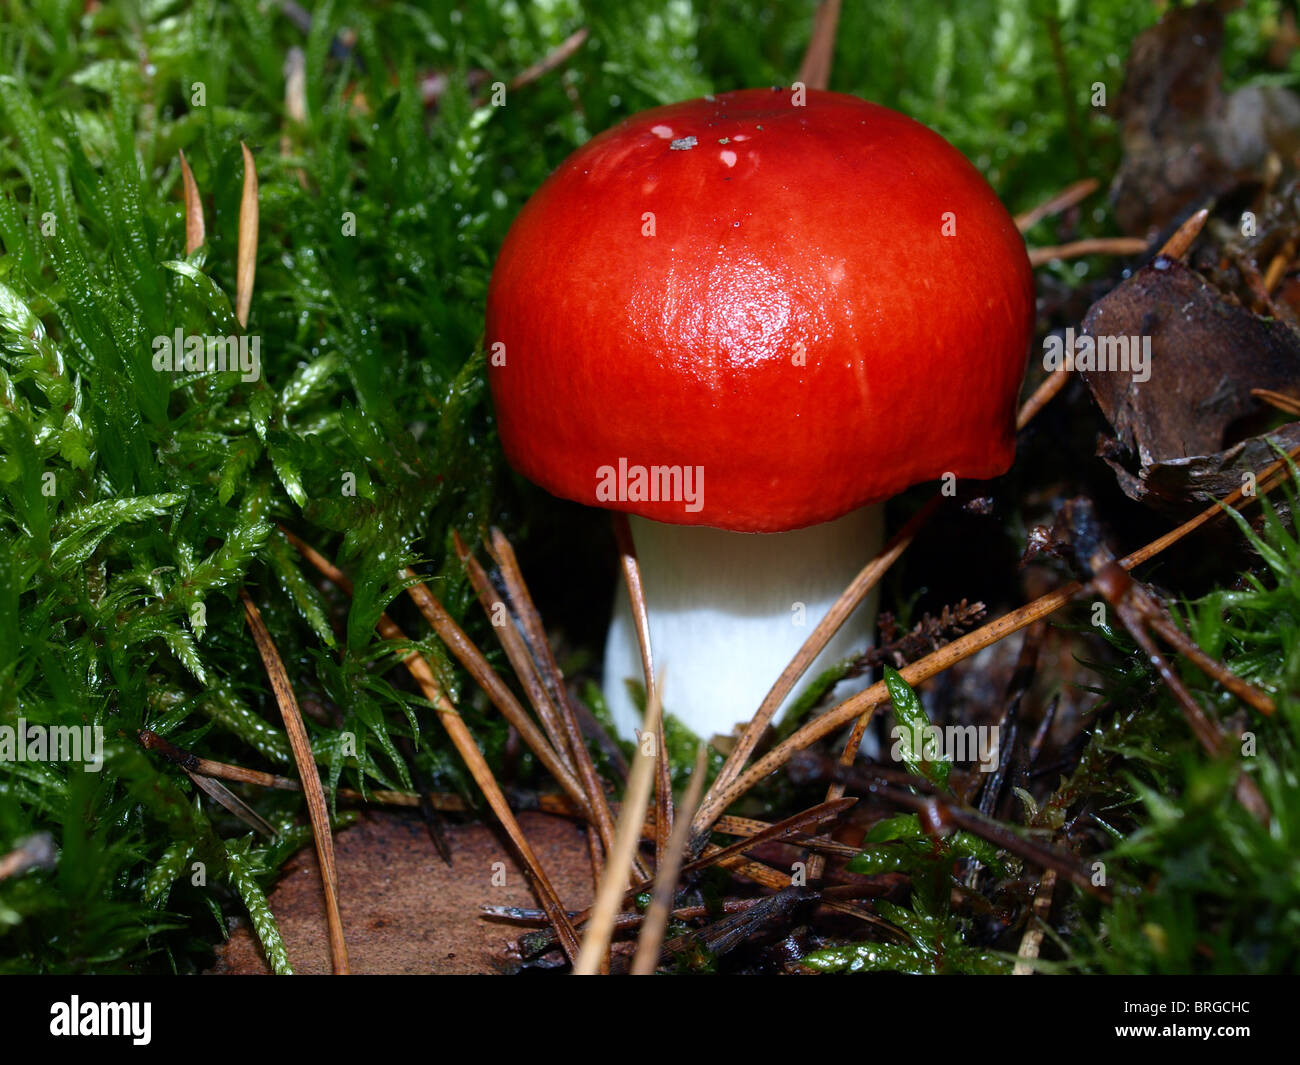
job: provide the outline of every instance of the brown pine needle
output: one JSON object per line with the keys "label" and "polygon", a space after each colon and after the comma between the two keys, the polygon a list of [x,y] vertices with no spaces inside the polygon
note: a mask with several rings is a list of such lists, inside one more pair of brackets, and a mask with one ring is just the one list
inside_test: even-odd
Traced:
{"label": "brown pine needle", "polygon": [[1209,217],[1209,209],[1202,208],[1187,218],[1159,250],[1158,254],[1171,259],[1183,259],[1203,229]]}
{"label": "brown pine needle", "polygon": [[586,41],[590,31],[584,27],[579,29],[539,61],[514,77],[509,84],[510,90],[521,88],[539,79],[568,61]]}
{"label": "brown pine needle", "polygon": [[[574,975],[594,975],[607,959],[610,940],[617,915],[628,884],[645,817],[645,809],[651,793],[657,752],[646,752],[644,744],[639,744],[629,777],[625,800],[619,815],[613,846],[608,849],[608,859],[590,919],[587,924],[580,953],[573,969]],[[643,734],[657,735],[661,704],[660,688],[656,685],[648,694],[648,703],[643,724]]]}
{"label": "brown pine needle", "polygon": [[[441,640],[472,676],[560,785],[575,801],[585,805],[586,800],[580,784],[567,763],[563,761],[479,650],[446,611],[441,603],[421,581],[408,587],[407,592]],[[404,574],[409,578],[416,577],[409,568]]]}
{"label": "brown pine needle", "polygon": [[[570,961],[578,957],[578,938],[554,888],[528,842],[474,738],[458,712],[447,697],[427,661],[413,646],[398,653],[400,658],[437,712],[438,718],[495,815],[511,840],[528,871],[539,901],[551,920],[561,945]],[[286,533],[294,544],[314,566],[350,594],[352,586],[350,581],[321,555],[298,538]],[[381,615],[375,627],[385,639],[410,644],[401,628],[385,614]]]}
{"label": "brown pine needle", "polygon": [[[403,661],[436,711],[440,720],[477,785],[513,843],[529,872],[540,902],[550,918],[566,955],[572,960],[578,956],[577,935],[563,908],[560,899],[517,821],[472,734],[438,682],[426,659],[413,649],[403,655]],[[381,615],[377,628],[386,639],[407,641],[401,629],[385,615]]]}
{"label": "brown pine needle", "polygon": [[680,819],[673,825],[664,853],[656,863],[656,877],[652,900],[641,929],[631,969],[632,975],[651,975],[657,966],[687,843],[690,835],[690,820],[702,794],[707,762],[707,745],[700,743],[687,791],[680,808]]}
{"label": "brown pine needle", "polygon": [[[439,621],[435,628],[444,645],[448,647],[485,692],[567,794],[585,810],[585,797],[576,779],[539,732],[508,688],[475,645],[438,604],[438,610],[433,612]],[[348,595],[352,595],[352,584],[345,574],[294,533],[281,527],[282,531],[292,546],[318,570]]]}
{"label": "brown pine needle", "polygon": [[185,214],[186,236],[186,256],[192,255],[205,242],[205,224],[202,203],[198,188],[183,151],[179,150],[179,158],[181,169]]}
{"label": "brown pine needle", "polygon": [[646,606],[635,545],[626,513],[615,511],[611,515],[613,529],[620,557],[620,563],[632,610],[642,661],[644,678],[647,692],[652,688],[654,677],[653,654],[650,640],[648,611]]}
{"label": "brown pine needle", "polygon": [[[649,692],[655,684],[653,657],[649,626],[649,618],[634,540],[626,513],[615,511],[612,515],[612,524],[620,557],[621,567],[635,625],[642,660],[645,691]],[[657,868],[663,863],[674,819],[671,789],[671,777],[664,726],[661,719],[659,729],[655,789],[656,813],[655,859]]]}
{"label": "brown pine needle", "polygon": [[1264,276],[1263,283],[1265,290],[1271,295],[1275,292],[1296,254],[1297,248],[1297,239],[1293,236],[1274,257],[1267,268]]}
{"label": "brown pine needle", "polygon": [[1024,403],[1018,412],[1016,424],[1017,431],[1026,427],[1037,415],[1068,383],[1072,371],[1062,367],[1052,371]]}
{"label": "brown pine needle", "polygon": [[[694,872],[751,849],[765,842],[781,840],[808,827],[836,818],[859,801],[854,797],[844,797],[821,803],[775,823],[760,831],[692,861],[683,867],[682,873]],[[790,886],[788,876],[785,886]]]}
{"label": "brown pine needle", "polygon": [[[1117,237],[1113,238],[1091,238],[1052,247],[1028,249],[1032,266],[1038,266],[1055,259],[1070,259],[1095,254],[1133,255],[1146,251],[1147,243],[1139,238]],[[1182,259],[1204,227],[1209,215],[1208,209],[1201,209],[1189,217],[1159,250],[1158,254],[1173,259]]]}
{"label": "brown pine needle", "polygon": [[465,544],[458,532],[453,532],[455,547],[478,598],[480,604],[492,624],[497,637],[544,728],[554,751],[571,773],[573,766],[568,740],[560,720],[560,716],[542,682],[512,615],[492,584],[486,572]]}
{"label": "brown pine needle", "polygon": [[1267,389],[1251,389],[1251,396],[1261,399],[1285,413],[1296,415],[1300,415],[1300,399]]}
{"label": "brown pine needle", "polygon": [[1015,217],[1014,222],[1019,231],[1024,233],[1042,219],[1062,212],[1074,206],[1093,193],[1099,186],[1099,182],[1093,178],[1087,178],[1073,183],[1038,206]]}
{"label": "brown pine needle", "polygon": [[[298,780],[232,764],[199,757],[148,730],[140,732],[141,743],[147,750],[156,750],[169,760],[192,774],[280,790],[301,791],[303,787]],[[375,789],[364,792],[354,789],[340,788],[335,792],[340,799],[378,805],[417,807],[425,796],[436,810],[448,812],[463,812],[473,809],[461,796],[454,793],[422,793]],[[543,811],[571,817],[584,816],[562,795],[538,795],[535,806]],[[725,831],[720,821],[719,831]]]}
{"label": "brown pine needle", "polygon": [[302,784],[312,829],[325,895],[327,922],[334,975],[348,975],[349,967],[338,897],[337,871],[326,803],[310,742],[300,709],[281,658],[256,606],[246,591],[241,588],[240,593],[248,622],[282,716]]}
{"label": "brown pine needle", "polygon": [[279,835],[271,825],[246,803],[218,781],[195,772],[186,770],[186,774],[196,786],[222,807],[254,830],[273,840]]}
{"label": "brown pine needle", "polygon": [[[526,586],[512,547],[500,530],[492,528],[487,547],[501,573],[512,609],[543,682],[559,711],[577,771],[603,845],[608,856],[614,844],[614,824],[605,791],[581,732],[576,712],[571,703],[564,678],[555,659],[539,615]],[[634,851],[632,859],[639,873],[644,869]]]}
{"label": "brown pine needle", "polygon": [[829,86],[837,31],[837,26],[841,5],[840,0],[821,0],[815,13],[811,36],[800,67],[797,80],[812,89],[826,90]]}
{"label": "brown pine needle", "polygon": [[1089,238],[1060,245],[1028,249],[1028,254],[1031,265],[1037,267],[1052,261],[1072,259],[1092,255],[1113,255],[1126,256],[1139,254],[1147,250],[1147,242],[1139,238],[1119,237],[1109,238]]}
{"label": "brown pine needle", "polygon": [[1147,619],[1147,623],[1167,643],[1237,698],[1246,703],[1263,715],[1270,716],[1277,710],[1274,700],[1263,691],[1231,672],[1225,665],[1206,653],[1185,633],[1166,617],[1155,616]]}
{"label": "brown pine needle", "polygon": [[[883,680],[841,703],[796,731],[723,789],[711,789],[694,820],[697,835],[703,833],[721,813],[756,784],[780,767],[794,754],[864,714],[870,714],[889,697]],[[1084,588],[1076,580],[955,640],[922,659],[906,666],[899,672],[908,684],[914,686],[1061,608]],[[1218,502],[1174,530],[1133,552],[1118,563],[1126,570],[1143,563],[1223,512]],[[1272,477],[1287,468],[1280,459],[1257,476],[1257,494],[1246,498],[1240,488],[1222,501],[1222,506],[1234,507],[1244,499],[1256,499],[1273,487]],[[1300,455],[1299,445],[1290,453],[1293,458]]]}
{"label": "brown pine needle", "polygon": [[258,180],[252,155],[247,146],[241,141],[244,166],[244,178],[239,219],[236,280],[236,316],[241,328],[246,328],[249,317],[255,277],[259,221]]}
{"label": "brown pine needle", "polygon": [[[1157,555],[1196,529],[1222,514],[1221,506],[1236,508],[1238,504],[1246,504],[1270,491],[1290,475],[1285,461],[1279,458],[1257,474],[1254,494],[1248,496],[1244,485],[1235,490],[1222,500],[1211,506],[1181,525],[1120,560],[1120,565],[1125,569],[1131,569]],[[1287,453],[1292,460],[1300,457],[1300,445]]]}

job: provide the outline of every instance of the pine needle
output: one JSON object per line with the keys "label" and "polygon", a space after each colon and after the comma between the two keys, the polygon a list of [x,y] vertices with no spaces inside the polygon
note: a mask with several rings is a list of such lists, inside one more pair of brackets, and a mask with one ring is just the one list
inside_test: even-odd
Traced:
{"label": "pine needle", "polygon": [[202,246],[206,238],[204,217],[202,203],[198,188],[183,150],[179,150],[179,156],[182,178],[185,212],[186,236],[186,255],[191,255]]}
{"label": "pine needle", "polygon": [[326,913],[333,970],[336,975],[348,975],[349,965],[339,905],[337,871],[326,802],[303,717],[283,663],[257,608],[246,591],[241,589],[240,594],[248,622],[272,687],[293,751],[307,805],[325,893]]}
{"label": "pine needle", "polygon": [[244,164],[244,179],[239,218],[236,287],[236,316],[241,328],[247,328],[255,279],[259,223],[258,181],[253,157],[247,146],[241,140],[241,147]]}

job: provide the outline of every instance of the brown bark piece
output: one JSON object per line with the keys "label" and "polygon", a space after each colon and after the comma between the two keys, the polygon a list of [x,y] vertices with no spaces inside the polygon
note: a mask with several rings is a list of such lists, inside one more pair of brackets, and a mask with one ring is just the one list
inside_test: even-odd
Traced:
{"label": "brown bark piece", "polygon": [[[509,849],[485,824],[453,824],[446,827],[454,865],[448,867],[436,854],[423,825],[415,818],[376,812],[336,836],[341,911],[354,974],[487,974],[512,972],[519,964],[509,944],[530,927],[483,916],[482,905],[537,907],[522,869]],[[269,898],[296,974],[325,974],[331,971],[320,882],[314,854],[309,847],[290,860]],[[520,813],[519,823],[570,912],[588,906],[593,898],[586,836],[576,823],[550,814]],[[253,975],[270,973],[255,936],[242,924],[218,950],[213,975]],[[504,863],[504,886],[493,885],[494,863]]]}

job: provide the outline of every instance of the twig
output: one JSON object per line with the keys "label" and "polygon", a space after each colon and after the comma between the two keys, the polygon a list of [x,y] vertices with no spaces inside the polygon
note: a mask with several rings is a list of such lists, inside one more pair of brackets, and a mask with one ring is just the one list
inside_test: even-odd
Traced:
{"label": "twig", "polygon": [[886,781],[872,769],[857,770],[835,765],[831,769],[837,778],[847,782],[857,790],[863,790],[917,813],[921,825],[934,837],[946,835],[957,829],[965,830],[1044,869],[1055,869],[1084,890],[1107,901],[1112,896],[1107,888],[1093,883],[1089,870],[1079,864],[1074,855],[1018,834],[1002,824],[937,793],[932,783],[923,777],[909,776],[910,790]]}
{"label": "twig", "polygon": [[995,816],[1010,773],[1021,731],[1021,705],[1036,676],[1042,644],[1047,632],[1047,624],[1041,622],[1027,629],[1018,655],[1017,662],[1003,699],[1004,709],[996,727],[995,735],[1008,738],[999,742],[999,760],[994,772],[988,775],[979,790],[977,809],[986,816]]}
{"label": "twig", "polygon": [[[1072,532],[1079,529],[1081,542],[1095,545],[1087,556],[1075,545],[1076,563],[1093,578],[1090,585],[1115,610],[1125,628],[1154,667],[1179,706],[1193,734],[1211,756],[1216,757],[1224,753],[1227,737],[1218,721],[1200,705],[1160,652],[1148,632],[1147,627],[1174,633],[1173,645],[1182,649],[1191,643],[1168,619],[1159,603],[1112,558],[1108,549],[1097,535],[1090,505],[1084,500],[1067,504],[1064,514]],[[1272,819],[1268,806],[1256,783],[1243,770],[1236,782],[1237,795],[1243,806],[1265,825]],[[1216,663],[1213,675],[1219,680],[1225,673],[1232,681],[1231,686],[1220,680],[1236,694],[1250,688],[1251,696],[1238,695],[1263,712],[1272,714],[1274,707],[1271,699],[1230,674]],[[1194,661],[1199,665],[1211,660],[1198,649]]]}
{"label": "twig", "polygon": [[240,593],[247,619],[281,713],[300,777],[311,824],[325,895],[327,925],[334,973],[340,976],[349,972],[348,958],[342,925],[338,894],[337,872],[327,807],[305,723],[283,663],[256,606],[245,589],[241,588]]}

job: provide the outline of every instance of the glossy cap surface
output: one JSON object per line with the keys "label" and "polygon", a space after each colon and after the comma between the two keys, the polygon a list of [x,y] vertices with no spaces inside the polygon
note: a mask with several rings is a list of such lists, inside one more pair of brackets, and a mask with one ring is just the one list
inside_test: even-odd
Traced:
{"label": "glossy cap surface", "polygon": [[851,96],[808,90],[802,107],[790,89],[723,94],[639,113],[590,141],[567,159],[526,204],[507,235],[491,278],[486,323],[490,381],[504,450],[515,469],[557,496],[670,522],[746,531],[780,531],[822,522],[942,474],[984,479],[1006,472],[1013,454],[1014,410],[1033,327],[1033,281],[1022,237],[980,173],[947,141],[908,117]]}

